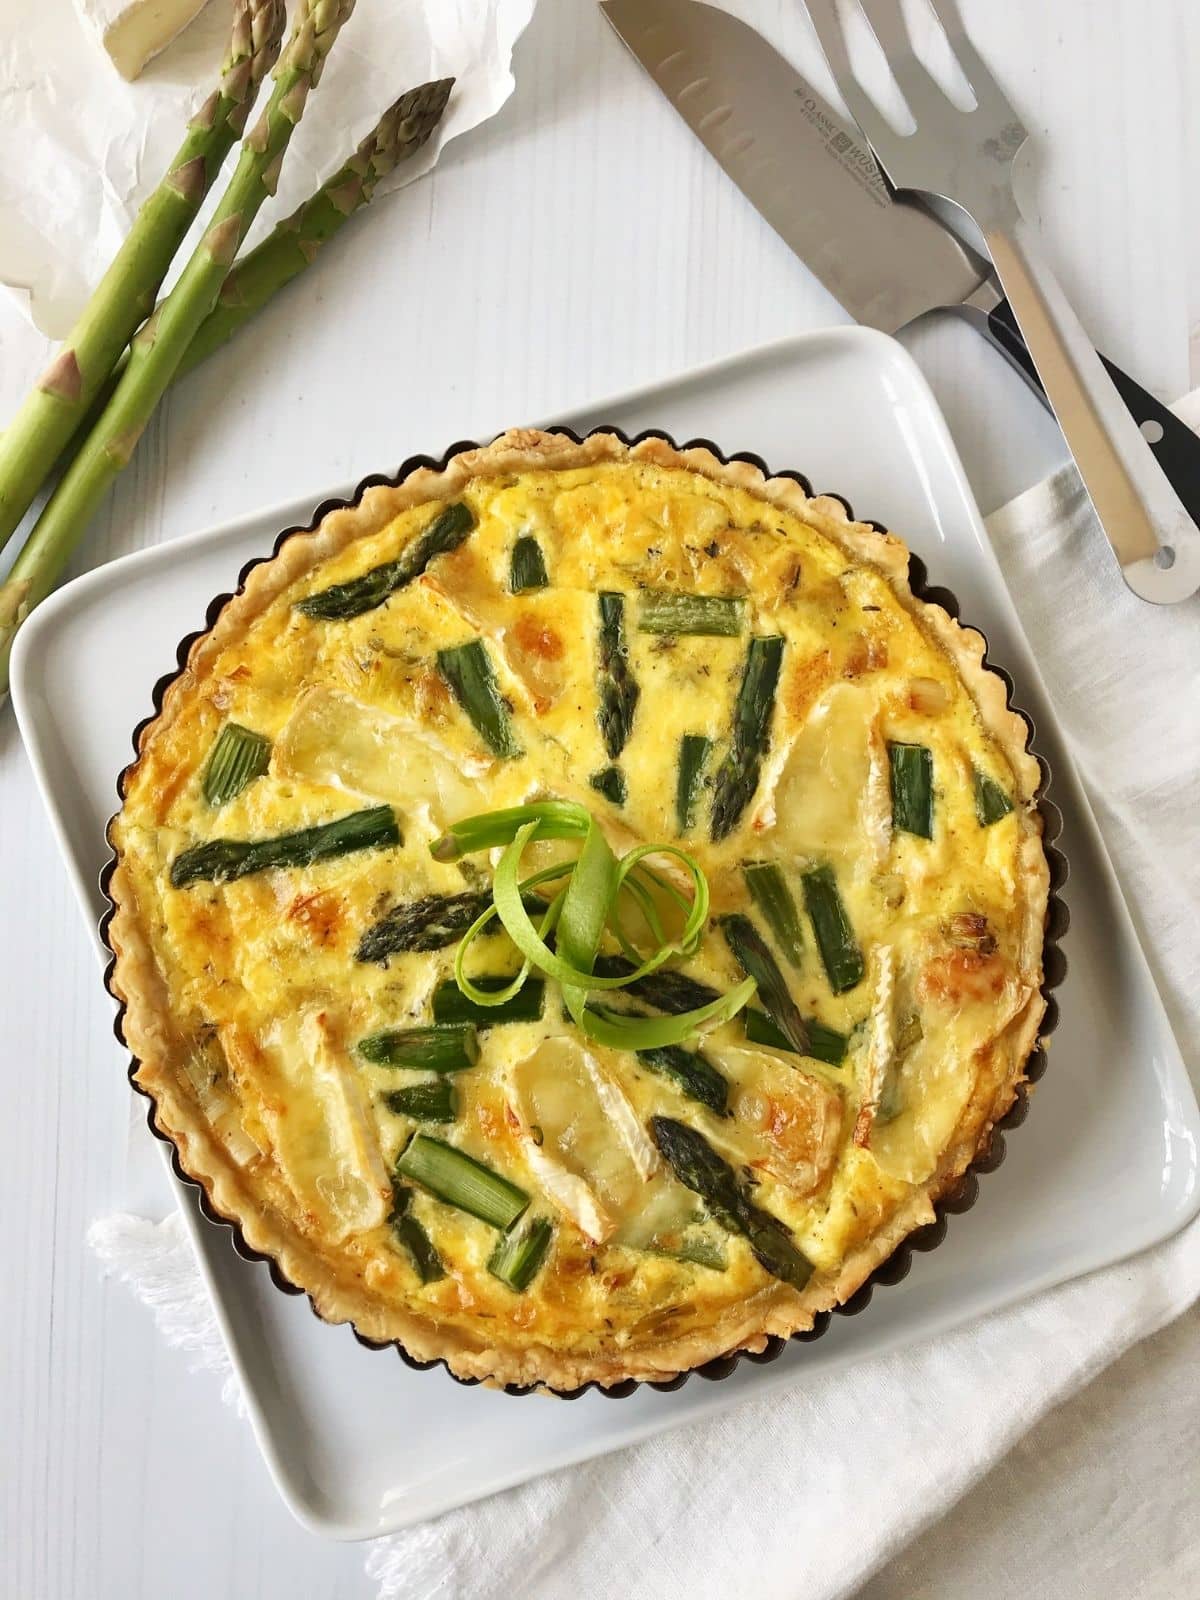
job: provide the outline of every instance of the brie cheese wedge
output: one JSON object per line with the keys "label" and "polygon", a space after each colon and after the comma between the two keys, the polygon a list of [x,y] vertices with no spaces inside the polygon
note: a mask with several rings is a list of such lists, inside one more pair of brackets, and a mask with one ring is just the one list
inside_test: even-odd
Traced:
{"label": "brie cheese wedge", "polygon": [[149,61],[167,47],[203,10],[209,0],[76,0],[77,8],[86,25],[94,31],[122,77],[129,81],[136,79]]}

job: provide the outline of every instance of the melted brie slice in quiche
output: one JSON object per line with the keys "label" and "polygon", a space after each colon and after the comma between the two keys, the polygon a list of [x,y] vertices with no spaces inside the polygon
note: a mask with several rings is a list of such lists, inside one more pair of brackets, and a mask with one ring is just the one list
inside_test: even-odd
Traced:
{"label": "melted brie slice in quiche", "polygon": [[658,1380],[799,1329],[852,1294],[960,1177],[1013,1099],[1039,1031],[1048,874],[1035,798],[1040,772],[979,637],[910,592],[903,544],[850,518],[841,503],[705,450],[519,430],[383,487],[282,542],[200,637],[141,738],[111,830],[113,987],[154,1120],[211,1203],[328,1317],[467,1377],[568,1390],[589,1381]]}

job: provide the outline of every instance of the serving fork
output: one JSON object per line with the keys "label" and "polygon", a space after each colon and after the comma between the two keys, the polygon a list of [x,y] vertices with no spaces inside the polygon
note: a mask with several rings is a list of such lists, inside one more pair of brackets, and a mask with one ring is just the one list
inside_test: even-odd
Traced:
{"label": "serving fork", "polygon": [[977,102],[971,111],[959,110],[915,53],[900,0],[854,0],[879,45],[916,126],[912,133],[898,134],[862,83],[853,66],[839,0],[804,0],[841,96],[893,187],[939,198],[957,207],[974,221],[984,240],[1101,525],[1130,589],[1144,600],[1163,604],[1184,600],[1200,589],[1200,532],[1162,472],[1149,445],[1125,407],[1044,256],[1035,232],[1018,207],[1012,183],[1012,168],[1029,135],[964,31],[952,0],[925,1]]}

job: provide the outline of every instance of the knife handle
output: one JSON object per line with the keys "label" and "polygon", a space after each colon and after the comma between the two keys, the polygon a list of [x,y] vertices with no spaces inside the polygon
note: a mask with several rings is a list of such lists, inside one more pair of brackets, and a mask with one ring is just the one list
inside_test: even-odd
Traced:
{"label": "knife handle", "polygon": [[[1200,524],[1200,437],[1181,421],[1172,411],[1101,354],[1101,360],[1120,397],[1150,443],[1157,462],[1192,519]],[[1049,410],[1049,402],[1008,300],[1004,299],[987,314],[975,314],[970,318],[1025,378]]]}

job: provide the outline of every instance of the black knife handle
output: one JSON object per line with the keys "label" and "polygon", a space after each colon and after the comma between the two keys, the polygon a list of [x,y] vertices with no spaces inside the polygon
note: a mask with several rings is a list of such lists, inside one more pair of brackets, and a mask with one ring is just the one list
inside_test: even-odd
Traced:
{"label": "black knife handle", "polygon": [[[1164,405],[1101,354],[1101,359],[1121,398],[1150,443],[1158,463],[1193,520],[1200,525],[1200,437],[1181,421]],[[977,324],[1025,378],[1045,404],[1049,403],[1008,301],[1004,299]]]}

